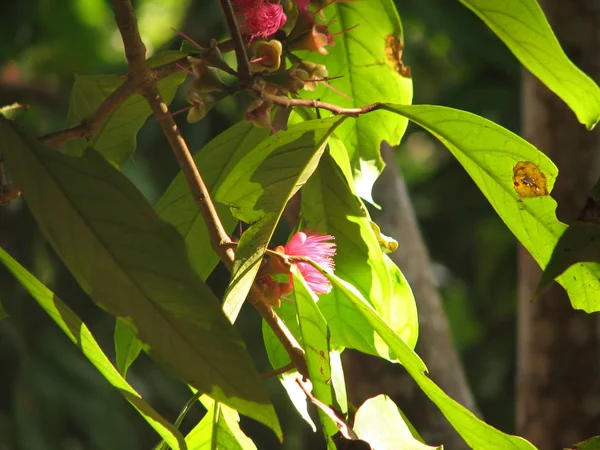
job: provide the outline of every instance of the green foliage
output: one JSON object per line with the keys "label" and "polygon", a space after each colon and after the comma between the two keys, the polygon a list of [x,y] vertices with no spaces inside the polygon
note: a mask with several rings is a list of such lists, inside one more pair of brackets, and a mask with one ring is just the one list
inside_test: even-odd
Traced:
{"label": "green foliage", "polygon": [[118,317],[115,323],[114,340],[116,359],[116,364],[119,371],[126,378],[127,371],[131,365],[137,358],[143,348],[143,344],[136,336],[135,331],[128,322]]}
{"label": "green foliage", "polygon": [[409,428],[397,407],[391,399],[383,394],[365,401],[358,409],[355,416],[354,429],[359,438],[369,443],[372,448],[384,450],[395,450],[399,448],[404,448],[414,450],[418,450],[435,449],[440,450],[444,447],[432,447],[425,444],[416,439]]}
{"label": "green foliage", "polygon": [[4,154],[33,214],[47,238],[83,289],[101,306],[132,325],[149,355],[187,382],[215,398],[264,423],[280,433],[279,424],[244,345],[220,310],[219,304],[209,288],[196,276],[189,262],[183,241],[174,228],[159,218],[138,190],[119,172],[94,151],[89,150],[80,158],[69,157],[43,148],[23,136],[9,121],[2,119],[0,123],[0,135],[7,144]]}
{"label": "green foliage", "polygon": [[599,450],[600,448],[600,436],[598,436],[589,439],[583,442],[576,444],[572,450]]}
{"label": "green foliage", "polygon": [[216,402],[208,397],[204,396],[199,399],[208,410],[203,418],[188,434],[185,439],[189,450],[211,450],[215,449],[232,450],[256,450],[254,443],[244,434],[239,425],[239,416],[236,411],[223,404]]}
{"label": "green foliage", "polygon": [[[326,65],[330,77],[343,76],[330,84],[346,96],[320,86],[313,95],[303,90],[302,95],[346,107],[359,107],[379,101],[408,104],[412,101],[412,79],[399,73],[402,63],[403,36],[401,23],[392,0],[372,0],[331,4],[324,10],[330,20],[336,18],[330,29],[333,34],[358,26],[336,37],[335,44],[328,55],[305,54],[306,59]],[[371,190],[374,182],[384,166],[379,151],[380,141],[385,140],[394,145],[398,144],[407,126],[407,120],[380,113],[359,116],[356,120],[344,123],[336,133],[347,148],[359,194],[372,203]]]}
{"label": "green foliage", "polygon": [[[189,193],[189,188],[181,171],[172,182],[155,206],[155,210],[162,218],[175,226],[185,238],[191,262],[201,278],[206,279],[220,260],[215,253],[206,251],[210,246],[210,237],[205,223],[199,213],[197,206]],[[248,122],[240,122],[222,133],[205,146],[194,158],[205,183],[213,196],[233,167],[250,151],[263,141],[269,134],[268,130],[256,127]],[[232,231],[238,220],[231,214],[228,206],[221,204],[216,204],[217,211],[226,230]]]}
{"label": "green foliage", "polygon": [[158,414],[126,381],[115,368],[103,352],[86,326],[68,306],[2,249],[0,247],[0,259],[2,263],[21,283],[46,312],[70,339],[76,345],[103,376],[138,410],[141,415],[172,448],[185,450],[186,446],[182,435],[167,421]]}
{"label": "green foliage", "polygon": [[329,137],[345,118],[330,117],[332,118],[309,121],[296,125],[269,138],[246,155],[232,168],[216,194],[216,200],[230,206],[232,214],[239,219],[252,224],[243,234],[237,246],[232,278],[224,303],[224,311],[231,320],[235,320],[244,300],[257,273],[265,251],[288,200],[300,189],[315,170],[322,155]]}
{"label": "green foliage", "polygon": [[561,47],[536,0],[522,0],[518,2],[500,2],[493,0],[461,0],[461,2],[481,18],[488,26],[509,48],[524,66],[528,69],[564,101],[574,112],[581,123],[592,129],[600,119],[600,89],[592,79],[586,75],[570,61]]}
{"label": "green foliage", "polygon": [[[419,106],[387,105],[386,109],[403,115],[429,131],[443,143],[463,166],[505,223],[542,268],[546,267],[553,250],[566,227],[556,217],[556,203],[548,194],[522,199],[515,189],[513,177],[515,165],[519,162],[530,162],[537,166],[544,178],[550,193],[558,172],[556,167],[546,156],[526,141],[488,120],[469,113],[439,106]],[[587,263],[573,267],[557,280],[567,291],[574,307],[588,312],[597,311],[600,306],[594,294],[600,287],[600,264]]]}
{"label": "green foliage", "polygon": [[[107,160],[120,167],[134,154],[136,146],[136,135],[152,112],[147,103],[141,95],[132,95],[119,108],[110,114],[101,127],[89,140],[82,138],[73,140],[67,143],[67,152],[72,155],[81,156],[87,147],[91,147],[103,155]],[[118,75],[86,75],[76,77],[71,93],[69,112],[67,120],[68,125],[76,125],[83,119],[92,114],[107,97],[125,82],[126,78]],[[184,71],[173,74],[159,82],[159,89],[166,103],[170,103],[175,95],[178,86],[184,81],[186,76]],[[149,67],[155,67],[176,60],[187,54],[176,51],[168,51],[155,56],[148,60]]]}
{"label": "green foliage", "polygon": [[[330,145],[330,154],[324,155],[318,169],[308,182],[302,192],[301,215],[306,229],[313,229],[336,236],[336,274],[356,287],[395,331],[399,333],[412,348],[417,343],[418,325],[415,302],[408,284],[399,270],[382,251],[365,207],[353,188],[350,165],[344,146],[338,139],[332,139]],[[388,350],[361,315],[350,305],[343,294],[334,290],[320,299],[319,306],[326,318],[332,333],[332,343],[334,347],[348,347],[389,359]]]}

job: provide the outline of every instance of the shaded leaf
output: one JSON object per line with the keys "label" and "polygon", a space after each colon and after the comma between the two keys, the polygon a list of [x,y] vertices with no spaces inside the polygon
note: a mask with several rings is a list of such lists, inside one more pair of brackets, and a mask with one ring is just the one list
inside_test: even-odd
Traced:
{"label": "shaded leaf", "polygon": [[345,118],[331,117],[327,119],[313,120],[290,126],[288,130],[278,132],[278,136],[272,136],[251,151],[234,166],[216,193],[216,200],[229,205],[234,216],[241,220],[253,224],[243,234],[237,247],[232,279],[225,299],[223,308],[229,318],[234,321],[248,293],[260,266],[266,248],[287,202],[304,184],[316,169],[329,137],[337,127]]}
{"label": "shaded leaf", "polygon": [[[371,1],[339,2],[331,4],[324,10],[328,21],[336,18],[330,29],[333,34],[356,27],[335,37],[335,45],[327,47],[329,55],[318,55],[312,53],[306,58],[326,66],[330,77],[342,76],[330,84],[351,98],[347,98],[321,85],[314,93],[302,90],[302,96],[315,98],[344,107],[359,107],[379,101],[403,104],[410,104],[412,100],[412,81],[402,66],[403,30],[395,5],[391,0],[369,0]],[[347,121],[335,133],[345,144],[349,155],[359,195],[372,203],[371,190],[374,182],[384,166],[379,149],[382,139],[393,145],[398,145],[408,123],[402,118],[390,116],[380,112],[358,116],[357,120]]]}
{"label": "shaded leaf", "polygon": [[355,416],[353,429],[361,440],[368,442],[371,446],[373,450],[396,450],[400,448],[407,450],[413,450],[440,449],[443,447],[434,447],[426,445],[414,438],[409,427],[405,422],[396,405],[387,395],[379,395],[365,401],[358,409]]}
{"label": "shaded leaf", "polygon": [[579,443],[574,446],[573,450],[600,450],[600,436],[598,436],[589,439],[585,441]]}
{"label": "shaded leaf", "polygon": [[39,147],[36,141],[30,141],[9,122],[0,117],[0,136],[5,144],[3,153],[32,213],[46,237],[84,290],[96,302],[115,316],[125,319],[135,330],[149,355],[178,377],[198,389],[271,427],[280,436],[279,424],[256,371],[243,343],[222,312],[218,301],[210,289],[196,275],[189,262],[183,240],[176,230],[158,217],[142,195],[123,175],[96,152],[88,149],[81,158],[71,157]]}
{"label": "shaded leaf", "polygon": [[[141,95],[135,94],[129,98],[104,121],[101,127],[89,140],[81,138],[70,141],[66,144],[67,152],[72,155],[81,156],[87,147],[93,147],[107,159],[117,166],[122,166],[135,153],[136,143],[136,134],[151,114],[150,108],[145,100]],[[103,101],[107,97],[125,81],[124,77],[116,75],[76,75],[74,84],[71,92],[70,103],[67,121],[68,125],[77,125],[80,121],[93,113]],[[175,95],[177,88],[185,79],[186,75],[185,71],[180,71],[160,81],[158,86],[164,100],[167,104],[171,102]],[[156,55],[147,61],[151,68],[179,59],[187,54],[177,51],[167,51]]]}
{"label": "shaded leaf", "polygon": [[4,319],[10,316],[8,314],[6,311],[3,306],[1,300],[0,303],[0,320]]}
{"label": "shaded leaf", "polygon": [[102,351],[87,327],[72,310],[0,247],[0,260],[61,329],[106,379],[110,383],[137,409],[140,414],[172,448],[186,450],[186,446],[182,435],[168,422],[157,413],[126,381],[119,373]]}
{"label": "shaded leaf", "polygon": [[120,318],[117,318],[115,323],[114,340],[117,367],[120,373],[125,377],[128,369],[137,358],[143,348],[143,344],[136,336],[135,332],[129,324],[124,320]]}
{"label": "shaded leaf", "polygon": [[579,121],[591,130],[600,119],[600,89],[594,81],[574,65],[565,54],[553,32],[537,0],[521,0],[517,2],[508,2],[492,0],[459,0],[484,21],[487,25],[507,46],[523,65],[564,101],[575,113]]}
{"label": "shaded leaf", "polygon": [[[219,261],[218,257],[212,250],[209,233],[196,204],[190,194],[188,186],[181,171],[171,183],[165,192],[155,205],[155,210],[161,217],[175,226],[185,238],[192,264],[202,279],[206,279],[210,274]],[[251,123],[245,121],[232,126],[212,140],[195,155],[194,159],[206,185],[213,196],[232,168],[236,165],[238,161],[260,143],[269,136],[270,131],[255,126]],[[237,222],[226,205],[216,203],[216,209],[226,230],[232,231]]]}
{"label": "shaded leaf", "polygon": [[[523,160],[533,162],[545,176],[547,189],[550,193],[558,172],[553,162],[532,145],[513,133],[488,120],[467,112],[439,106],[422,106],[386,105],[386,109],[403,115],[432,133],[452,152],[481,190],[500,217],[542,268],[546,267],[559,238],[567,227],[556,218],[556,202],[548,195],[526,198],[521,198],[515,190],[513,178],[515,165]],[[590,312],[600,310],[600,265],[593,263],[586,263],[572,267],[556,280],[566,289],[574,308]],[[461,192],[456,192],[458,202]]]}

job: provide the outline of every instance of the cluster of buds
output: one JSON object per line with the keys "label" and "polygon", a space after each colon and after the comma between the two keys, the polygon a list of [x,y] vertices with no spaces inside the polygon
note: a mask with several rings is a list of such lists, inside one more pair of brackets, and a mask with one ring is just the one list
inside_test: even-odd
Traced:
{"label": "cluster of buds", "polygon": [[[333,236],[316,233],[296,232],[286,245],[276,247],[274,251],[289,257],[308,257],[329,272],[333,272],[336,249]],[[271,256],[262,266],[257,278],[257,282],[261,287],[266,298],[274,305],[279,305],[280,299],[293,291],[294,287],[289,268],[284,265],[280,258]],[[297,267],[307,284],[315,294],[321,295],[329,293],[333,287],[326,277],[308,262],[290,262]],[[278,275],[287,275],[283,281],[276,279]]]}
{"label": "cluster of buds", "polygon": [[[275,95],[297,94],[302,89],[312,91],[316,90],[318,82],[330,88],[327,83],[328,71],[324,65],[302,60],[293,54],[293,50],[306,50],[323,54],[328,54],[326,47],[333,45],[334,35],[330,33],[328,25],[319,23],[318,19],[322,17],[324,8],[337,0],[232,0],[241,30],[249,47],[250,62],[252,73],[256,78],[255,91]],[[270,126],[270,114],[273,106],[271,101],[264,94],[255,100],[250,102],[247,108],[246,118],[259,126]]]}

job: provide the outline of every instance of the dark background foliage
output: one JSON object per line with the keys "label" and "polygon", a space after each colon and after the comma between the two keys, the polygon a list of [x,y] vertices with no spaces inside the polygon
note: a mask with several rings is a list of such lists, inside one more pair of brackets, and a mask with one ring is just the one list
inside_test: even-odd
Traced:
{"label": "dark background foliage", "polygon": [[[515,364],[515,240],[457,162],[431,136],[411,125],[397,153],[398,164],[407,180],[436,271],[447,314],[476,397],[487,422],[506,431],[514,431],[513,383]],[[0,449],[150,449],[158,440],[154,432],[98,373],[6,271],[0,269],[0,299],[11,318],[0,321]],[[5,4],[0,19],[0,105],[21,101],[33,105],[23,118],[33,133],[38,135],[64,127],[69,93],[74,73],[122,73],[125,69],[122,47],[108,2],[101,0],[27,0]],[[517,132],[519,121],[519,67],[515,59],[473,14],[456,2],[425,0],[397,2],[405,30],[404,62],[411,67],[415,90],[414,103],[440,104],[475,112]],[[44,241],[22,199],[0,210],[0,244],[49,286],[86,321],[107,353],[113,357],[112,343],[113,319],[90,302]],[[217,1],[145,0],[136,2],[142,34],[150,52],[179,47],[181,40],[169,28],[175,26],[202,43],[223,35]],[[150,119],[138,136],[138,150],[124,170],[153,203],[179,170],[155,120]],[[130,370],[128,380],[166,417],[173,421],[190,394],[184,386],[163,374],[143,355]],[[314,448],[320,440],[296,414],[279,384],[273,379],[268,385],[279,411],[286,436],[285,449]],[[189,126],[181,116],[178,121],[191,148],[195,151],[241,117],[234,102],[222,104],[203,121]],[[262,370],[267,370],[257,314],[247,309],[237,323]],[[278,447],[269,431],[245,420],[244,427],[261,449]],[[226,272],[218,268],[209,280],[218,292],[226,281]],[[187,428],[202,416],[198,406],[184,423]],[[181,95],[174,100],[174,110],[186,105]]]}

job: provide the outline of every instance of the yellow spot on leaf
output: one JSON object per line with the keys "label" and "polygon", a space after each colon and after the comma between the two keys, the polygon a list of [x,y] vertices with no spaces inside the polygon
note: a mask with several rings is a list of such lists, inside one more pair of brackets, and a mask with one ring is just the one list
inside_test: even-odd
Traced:
{"label": "yellow spot on leaf", "polygon": [[385,40],[385,52],[388,59],[391,63],[395,70],[402,76],[407,78],[411,78],[411,74],[410,67],[404,66],[402,59],[402,55],[404,46],[400,39],[393,35],[388,35]]}
{"label": "yellow spot on leaf", "polygon": [[541,171],[537,165],[529,161],[520,161],[513,167],[513,184],[517,195],[522,198],[527,198],[548,195],[547,183],[546,176]]}

